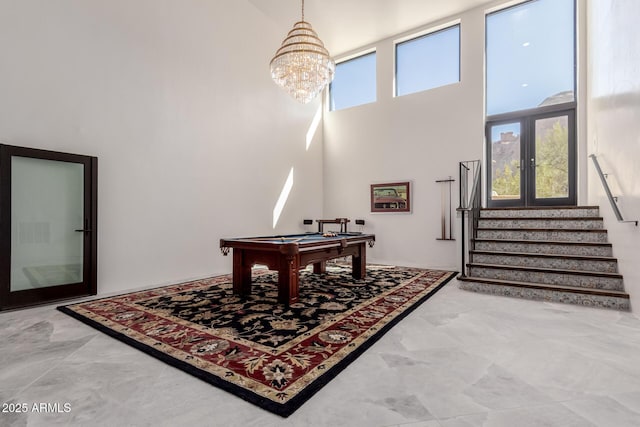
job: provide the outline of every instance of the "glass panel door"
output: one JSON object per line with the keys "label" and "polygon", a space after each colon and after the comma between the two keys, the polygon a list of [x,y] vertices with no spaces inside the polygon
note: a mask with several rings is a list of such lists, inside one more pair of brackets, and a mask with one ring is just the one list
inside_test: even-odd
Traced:
{"label": "glass panel door", "polygon": [[523,189],[521,173],[521,134],[522,126],[520,120],[488,126],[488,138],[490,145],[488,162],[490,166],[489,170],[490,176],[490,204],[494,206],[520,204],[523,200]]}
{"label": "glass panel door", "polygon": [[534,199],[531,204],[548,204],[555,201],[561,203],[568,202],[572,195],[573,158],[572,117],[569,113],[541,118],[534,118],[533,132],[534,132],[531,162],[534,187],[532,191]]}
{"label": "glass panel door", "polygon": [[84,164],[14,156],[11,159],[11,267],[10,288],[11,292],[81,282],[83,274],[83,233],[74,230],[83,229],[84,224]]}
{"label": "glass panel door", "polygon": [[78,296],[96,294],[96,282],[97,158],[93,157],[4,145],[0,146],[0,309],[21,307]]}
{"label": "glass panel door", "polygon": [[487,123],[487,141],[490,141],[487,150],[489,192],[488,207],[548,206],[553,205],[572,205],[576,204],[575,177],[575,133],[574,112],[573,109],[534,115],[525,115],[515,118]]}

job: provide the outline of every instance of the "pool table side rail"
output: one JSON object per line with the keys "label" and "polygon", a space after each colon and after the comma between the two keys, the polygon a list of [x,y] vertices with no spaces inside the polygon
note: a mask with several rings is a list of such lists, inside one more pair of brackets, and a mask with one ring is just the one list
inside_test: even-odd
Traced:
{"label": "pool table side rail", "polygon": [[335,237],[331,237],[315,240],[287,241],[278,241],[277,239],[285,236],[274,236],[272,240],[265,240],[265,237],[255,238],[242,238],[220,239],[220,248],[235,248],[239,249],[273,251],[291,253],[308,251],[341,246],[344,247],[367,242],[371,245],[375,242],[375,235],[371,234],[363,234],[350,233],[346,234],[341,234]]}

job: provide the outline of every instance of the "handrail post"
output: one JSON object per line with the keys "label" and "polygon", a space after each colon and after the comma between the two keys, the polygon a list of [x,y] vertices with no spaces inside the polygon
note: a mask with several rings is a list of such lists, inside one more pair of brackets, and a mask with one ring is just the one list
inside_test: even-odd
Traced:
{"label": "handrail post", "polygon": [[611,205],[618,222],[627,223],[633,223],[638,227],[638,220],[624,220],[619,208],[617,205],[615,198],[612,194],[606,179],[605,175],[602,171],[596,156],[595,154],[588,155],[593,161],[595,167],[605,191],[605,193]]}
{"label": "handrail post", "polygon": [[[461,215],[461,277],[466,277],[467,264],[466,266],[467,252],[473,249],[473,239],[475,239],[476,229],[481,203],[481,187],[480,183],[481,179],[481,169],[480,160],[467,161],[459,162],[460,189],[459,200],[459,207],[457,210]],[[472,180],[471,192],[469,196],[469,172],[473,173]],[[469,244],[467,245],[466,239],[469,239]],[[467,218],[467,212],[469,212],[469,216]]]}
{"label": "handrail post", "polygon": [[[459,208],[457,209],[461,215],[461,277],[466,277],[465,270],[466,272],[465,265],[465,213],[463,203],[464,192],[463,189],[466,185],[466,173],[463,173],[463,168],[467,168],[461,161],[459,164]],[[463,182],[463,175],[465,175],[464,180],[464,185]]]}

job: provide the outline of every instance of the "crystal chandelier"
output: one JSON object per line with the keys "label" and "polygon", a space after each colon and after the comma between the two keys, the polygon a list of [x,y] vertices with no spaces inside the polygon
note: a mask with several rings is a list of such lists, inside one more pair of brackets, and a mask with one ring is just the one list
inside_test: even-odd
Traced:
{"label": "crystal chandelier", "polygon": [[309,23],[304,20],[304,0],[302,0],[302,19],[294,24],[293,28],[287,35],[270,63],[271,75],[276,84],[285,90],[298,101],[305,104],[314,99],[333,78],[335,70],[335,64],[324,45]]}

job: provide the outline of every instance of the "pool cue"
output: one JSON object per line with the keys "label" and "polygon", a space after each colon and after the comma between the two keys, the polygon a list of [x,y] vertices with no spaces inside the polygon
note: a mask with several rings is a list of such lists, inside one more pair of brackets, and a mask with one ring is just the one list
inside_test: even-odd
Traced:
{"label": "pool cue", "polygon": [[441,238],[443,241],[446,237],[446,224],[445,203],[445,189],[442,185],[441,188]]}
{"label": "pool cue", "polygon": [[449,176],[449,239],[453,240],[452,229],[452,184],[453,180],[451,176]]}

